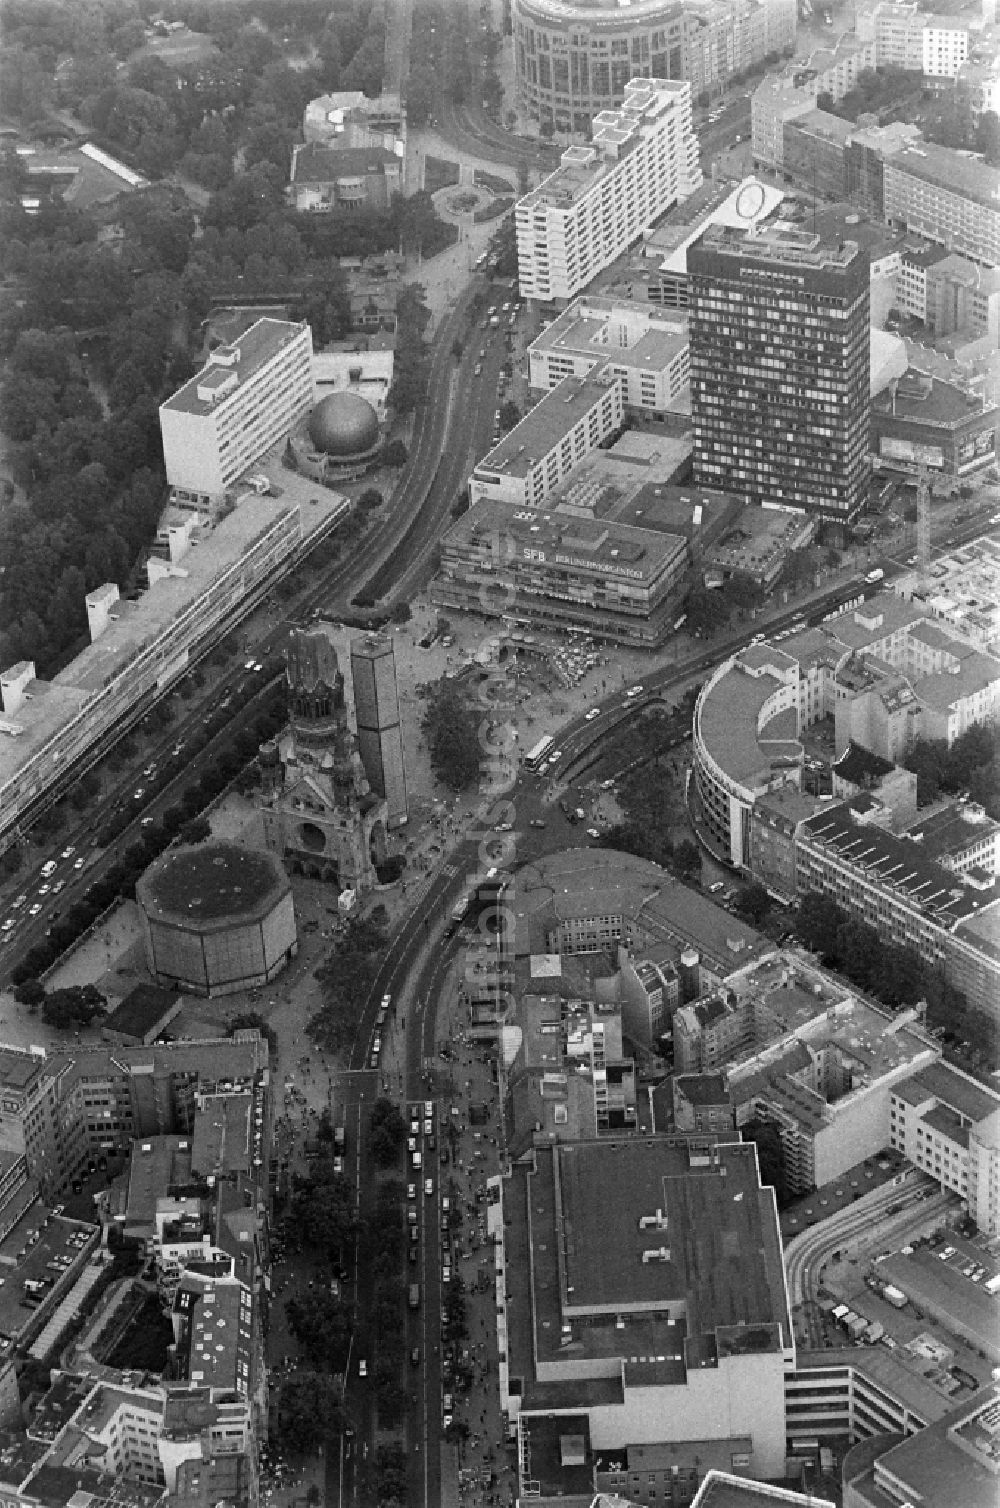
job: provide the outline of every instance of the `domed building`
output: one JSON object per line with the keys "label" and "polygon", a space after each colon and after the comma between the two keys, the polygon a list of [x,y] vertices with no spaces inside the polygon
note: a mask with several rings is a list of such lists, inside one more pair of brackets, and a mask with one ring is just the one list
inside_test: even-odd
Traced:
{"label": "domed building", "polygon": [[209,842],[201,845],[168,849],[136,883],[136,898],[142,913],[147,962],[156,983],[211,997],[228,994],[271,981],[297,952],[297,931],[290,885],[281,863],[273,854],[245,849],[231,843]]}
{"label": "domed building", "polygon": [[320,480],[350,480],[361,476],[377,462],[382,448],[382,436],[378,417],[371,403],[358,393],[346,389],[327,394],[312,410],[305,425],[305,432],[291,438],[290,444],[295,462],[299,470]]}

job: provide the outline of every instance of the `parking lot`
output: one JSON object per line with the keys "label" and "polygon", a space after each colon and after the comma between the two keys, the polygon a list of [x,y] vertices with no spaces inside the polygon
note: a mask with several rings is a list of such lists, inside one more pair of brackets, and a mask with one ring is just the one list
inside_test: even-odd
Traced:
{"label": "parking lot", "polygon": [[936,1232],[929,1241],[916,1241],[910,1246],[886,1255],[879,1264],[880,1274],[907,1294],[924,1313],[995,1365],[1000,1363],[1000,1293],[989,1291],[992,1280],[1000,1274],[1000,1258],[983,1236],[968,1238],[951,1229]]}

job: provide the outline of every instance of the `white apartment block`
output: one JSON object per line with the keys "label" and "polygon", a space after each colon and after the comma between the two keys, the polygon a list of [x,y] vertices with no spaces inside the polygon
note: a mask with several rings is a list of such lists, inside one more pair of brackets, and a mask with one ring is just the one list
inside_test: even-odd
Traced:
{"label": "white apartment block", "polygon": [[565,377],[477,464],[469,481],[470,507],[483,499],[494,499],[537,510],[578,463],[621,425],[624,415],[622,380],[601,373],[594,377]]}
{"label": "white apartment block", "polygon": [[754,92],[751,102],[751,138],[753,158],[756,165],[782,169],[784,164],[784,127],[786,123],[810,112],[816,108],[816,91],[811,85],[796,87],[789,78],[773,77],[764,80]]}
{"label": "white apartment block", "polygon": [[970,1215],[982,1231],[992,1236],[1000,1234],[1000,1096],[952,1066],[939,1062],[894,1088],[890,1104],[890,1144],[905,1155],[908,1160],[968,1204]]}
{"label": "white apartment block", "polygon": [[889,223],[901,225],[991,268],[1000,265],[1000,197],[997,186],[997,171],[981,161],[927,142],[905,148],[884,164],[884,217]]}
{"label": "white apartment block", "polygon": [[922,71],[925,76],[954,78],[969,58],[969,35],[967,26],[956,20],[945,16],[929,16],[924,18],[922,30]]}
{"label": "white apartment block", "polygon": [[570,300],[630,245],[661,214],[690,195],[702,184],[698,141],[692,126],[690,83],[675,80],[633,79],[627,84],[622,109],[601,111],[593,120],[591,145],[569,147],[562,155],[560,167],[516,204],[516,223],[520,292],[525,299]]}
{"label": "white apartment block", "polygon": [[160,424],[167,478],[174,502],[198,507],[218,503],[240,477],[307,414],[313,403],[312,338],[310,326],[263,317],[233,342],[213,350],[206,366],[160,406]]}
{"label": "white apartment block", "polygon": [[624,400],[627,406],[659,413],[674,407],[690,383],[687,317],[682,313],[668,311],[648,303],[601,295],[583,296],[572,304],[544,329],[528,349],[530,387],[546,393],[568,376],[585,377],[599,367],[624,383]]}

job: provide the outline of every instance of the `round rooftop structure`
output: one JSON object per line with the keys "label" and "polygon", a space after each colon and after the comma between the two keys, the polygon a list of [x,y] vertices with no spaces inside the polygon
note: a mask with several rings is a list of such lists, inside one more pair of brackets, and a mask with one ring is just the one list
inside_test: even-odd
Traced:
{"label": "round rooftop structure", "polygon": [[297,951],[297,934],[290,883],[277,856],[218,841],[200,845],[168,849],[142,876],[136,886],[136,899],[142,911],[148,964],[156,982],[202,995],[225,995],[271,980]]}
{"label": "round rooftop structure", "polygon": [[308,431],[311,442],[319,452],[336,459],[344,459],[364,455],[378,445],[380,436],[378,418],[371,404],[358,394],[350,392],[336,392],[324,397],[311,412],[308,422]]}

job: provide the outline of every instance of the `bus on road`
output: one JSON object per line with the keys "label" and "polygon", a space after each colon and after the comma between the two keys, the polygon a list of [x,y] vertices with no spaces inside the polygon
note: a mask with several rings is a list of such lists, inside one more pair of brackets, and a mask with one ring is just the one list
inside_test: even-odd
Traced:
{"label": "bus on road", "polygon": [[525,767],[531,771],[538,771],[554,745],[554,736],[545,734],[528,752],[525,758]]}

